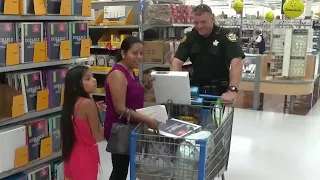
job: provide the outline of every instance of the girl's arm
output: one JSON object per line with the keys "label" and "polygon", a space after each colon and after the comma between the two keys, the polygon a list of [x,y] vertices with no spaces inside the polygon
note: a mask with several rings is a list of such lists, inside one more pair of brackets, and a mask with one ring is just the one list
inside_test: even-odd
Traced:
{"label": "girl's arm", "polygon": [[95,100],[89,100],[84,104],[85,114],[88,120],[91,131],[94,137],[97,142],[100,142],[104,140],[104,135],[102,126],[100,121],[99,114],[96,104],[94,101]]}

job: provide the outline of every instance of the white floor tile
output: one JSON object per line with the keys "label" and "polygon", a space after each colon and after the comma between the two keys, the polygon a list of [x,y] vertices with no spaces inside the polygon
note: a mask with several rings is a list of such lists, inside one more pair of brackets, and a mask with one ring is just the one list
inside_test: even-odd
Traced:
{"label": "white floor tile", "polygon": [[[313,110],[306,116],[291,115],[271,112],[263,112],[250,110],[236,109],[234,120],[233,134],[232,141],[229,168],[226,174],[226,180],[320,180],[320,173],[319,169],[320,165],[320,111],[320,104],[317,104]],[[108,180],[112,167],[110,154],[105,151],[106,143],[99,144],[103,173],[101,180]]]}

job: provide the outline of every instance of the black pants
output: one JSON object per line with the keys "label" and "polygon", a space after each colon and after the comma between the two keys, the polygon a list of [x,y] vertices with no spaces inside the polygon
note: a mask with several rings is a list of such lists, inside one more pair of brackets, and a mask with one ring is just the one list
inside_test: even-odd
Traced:
{"label": "black pants", "polygon": [[111,154],[113,169],[110,178],[110,180],[126,180],[127,178],[129,165],[130,157],[129,155],[123,155],[115,154]]}

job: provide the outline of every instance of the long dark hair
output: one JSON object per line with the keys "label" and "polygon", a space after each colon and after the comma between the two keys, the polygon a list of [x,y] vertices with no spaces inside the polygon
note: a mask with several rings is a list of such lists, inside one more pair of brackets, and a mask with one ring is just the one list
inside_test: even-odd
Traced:
{"label": "long dark hair", "polygon": [[122,58],[121,52],[124,51],[124,53],[128,53],[126,52],[131,48],[133,44],[140,43],[142,44],[142,42],[139,38],[131,36],[130,36],[126,38],[122,41],[120,49],[119,48],[116,54],[116,61],[119,62],[123,59]]}
{"label": "long dark hair", "polygon": [[65,82],[64,101],[62,109],[61,124],[61,128],[62,150],[62,156],[64,160],[69,160],[71,154],[75,143],[75,134],[73,124],[73,117],[75,105],[79,97],[88,98],[90,98],[89,94],[85,91],[83,86],[82,79],[85,74],[89,69],[89,67],[85,66],[76,66],[68,71],[66,75]]}

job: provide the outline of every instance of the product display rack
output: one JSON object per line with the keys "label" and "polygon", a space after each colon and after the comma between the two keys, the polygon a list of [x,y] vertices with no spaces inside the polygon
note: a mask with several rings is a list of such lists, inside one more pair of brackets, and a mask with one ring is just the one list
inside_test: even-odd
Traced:
{"label": "product display rack", "polygon": [[43,164],[59,158],[61,157],[62,153],[60,152],[55,152],[49,157],[38,160],[34,162],[32,162],[25,166],[1,173],[0,174],[0,179],[2,179],[18,173],[23,172],[28,170],[39,166]]}
{"label": "product display rack", "polygon": [[[15,36],[14,39],[13,44],[18,44],[17,47],[18,61],[10,64],[8,64],[8,55],[6,58],[5,66],[0,66],[0,83],[4,85],[8,83],[4,77],[7,78],[6,73],[17,74],[26,72],[32,70],[41,70],[38,72],[43,73],[50,69],[54,69],[57,67],[68,67],[79,64],[85,64],[95,59],[94,56],[87,55],[87,46],[81,41],[80,57],[73,57],[71,53],[73,48],[70,44],[65,43],[64,53],[60,51],[60,60],[49,60],[49,56],[47,53],[47,43],[42,43],[46,40],[41,41],[39,44],[35,43],[38,48],[40,43],[44,44],[44,48],[37,51],[34,46],[35,52],[45,54],[39,58],[34,56],[30,63],[22,63],[18,41],[19,36]],[[6,169],[6,166],[0,166],[0,180],[16,174],[25,172],[60,159],[61,155],[61,150],[49,150],[54,146],[52,137],[49,133],[52,131],[47,130],[48,134],[42,138],[40,142],[41,146],[39,153],[39,157],[32,161],[28,155],[29,151],[28,143],[23,143],[23,146],[16,147],[16,145],[4,146],[0,147],[0,153],[2,148],[10,148],[15,154],[14,159],[14,168],[10,169]],[[51,108],[51,105],[44,105],[40,103],[41,100],[37,100],[37,110],[34,111],[13,113],[13,109],[19,108],[12,105],[11,117],[10,118],[7,112],[0,115],[0,130],[2,134],[13,128],[27,128],[27,123],[29,125],[36,122],[46,121],[48,127],[49,123],[49,117],[52,118],[58,115],[63,106],[59,106]],[[0,14],[0,23],[14,23],[31,22],[41,22],[45,23],[54,22],[65,22],[69,28],[69,22],[78,22],[85,23],[92,19],[89,15],[79,16],[63,14],[61,10],[59,15],[46,15],[46,8],[44,7],[45,11],[39,14],[36,7],[37,15],[10,15]],[[19,96],[17,91],[12,101]],[[46,98],[44,93],[42,97],[38,97],[38,99]],[[14,134],[13,140],[20,136]],[[42,87],[44,88],[43,92],[48,91],[47,87]],[[1,159],[2,163],[7,160],[6,159]],[[28,103],[23,100],[22,99],[23,104]],[[50,149],[42,149],[45,146]],[[81,13],[85,13],[83,8]],[[67,37],[67,41],[72,38]],[[60,49],[63,47],[61,42]],[[9,156],[10,161],[13,157]],[[16,26],[15,25],[14,32],[16,31]],[[49,102],[49,97],[47,97],[47,101]],[[30,134],[30,129],[28,129],[28,133]],[[3,143],[6,142],[6,136]],[[67,34],[72,32],[66,31]],[[8,92],[0,92],[5,94]],[[91,5],[90,1],[87,2]],[[68,54],[70,51],[70,57]],[[4,91],[8,90],[0,89]],[[39,93],[35,95],[39,96]],[[14,146],[17,149],[13,149]],[[10,165],[13,162],[9,162]],[[44,39],[44,34],[42,38]]]}

